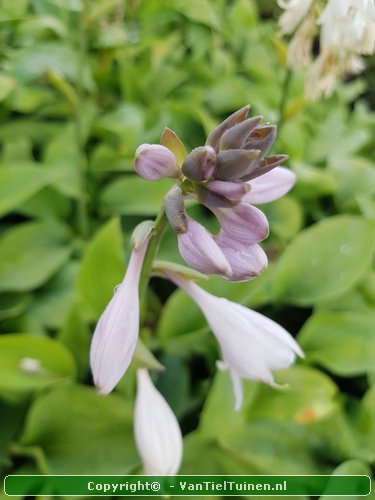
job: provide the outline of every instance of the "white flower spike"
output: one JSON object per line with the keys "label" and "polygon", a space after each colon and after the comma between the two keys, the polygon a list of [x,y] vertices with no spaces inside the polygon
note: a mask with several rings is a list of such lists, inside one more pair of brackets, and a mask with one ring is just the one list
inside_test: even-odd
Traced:
{"label": "white flower spike", "polygon": [[277,387],[271,371],[289,367],[295,360],[297,356],[304,357],[302,350],[290,334],[282,327],[270,319],[241,305],[213,295],[204,290],[192,281],[184,279],[174,273],[166,272],[166,276],[183,289],[195,301],[202,311],[220,345],[223,361],[221,365],[229,369],[232,380],[235,397],[235,406],[236,410],[241,408],[243,396],[242,385],[242,379],[258,380],[271,385]]}
{"label": "white flower spike", "polygon": [[139,248],[133,250],[125,276],[122,282],[118,287],[98,322],[92,340],[90,355],[90,362],[95,384],[100,394],[105,395],[112,391],[127,369],[132,359],[138,338],[139,328],[139,301],[138,286],[144,258],[148,244],[148,237]]}
{"label": "white flower spike", "polygon": [[163,397],[154,386],[146,369],[139,369],[137,372],[137,393],[135,407],[134,427],[136,444],[143,462],[145,475],[173,475],[177,473],[181,463],[183,446],[182,434],[175,416]]}

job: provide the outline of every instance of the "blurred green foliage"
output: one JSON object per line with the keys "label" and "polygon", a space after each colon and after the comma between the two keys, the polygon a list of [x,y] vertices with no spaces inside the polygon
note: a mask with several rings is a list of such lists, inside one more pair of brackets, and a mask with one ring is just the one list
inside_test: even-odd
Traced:
{"label": "blurred green foliage", "polygon": [[[132,174],[133,153],[140,143],[157,142],[165,125],[176,131],[188,149],[202,144],[207,133],[227,114],[249,102],[254,113],[280,125],[275,151],[289,154],[289,165],[298,175],[297,185],[289,195],[263,208],[270,221],[271,235],[263,245],[271,260],[268,272],[250,283],[232,284],[213,278],[203,285],[210,291],[255,308],[284,325],[300,341],[307,359],[276,377],[289,385],[289,390],[277,391],[255,383],[246,383],[246,403],[240,413],[233,410],[233,396],[227,374],[215,372],[218,349],[199,310],[185,294],[157,278],[152,281],[142,339],[167,368],[155,380],[179,418],[186,436],[182,473],[238,474],[366,473],[375,462],[375,176],[373,144],[375,117],[366,99],[364,80],[358,79],[340,86],[332,98],[312,104],[304,100],[303,70],[289,76],[284,66],[285,44],[278,37],[275,4],[253,0],[2,0],[0,14],[0,339],[0,466],[3,473],[123,473],[141,471],[132,435],[132,407],[134,395],[134,366],[127,373],[114,394],[102,399],[95,394],[87,366],[91,330],[124,273],[130,231],[142,219],[157,214],[169,181],[147,182]],[[172,231],[166,234],[158,257],[180,262]],[[191,212],[210,228],[213,222],[202,209],[192,205]],[[40,360],[41,371],[27,365],[27,358]],[[150,356],[142,348],[139,356]]]}

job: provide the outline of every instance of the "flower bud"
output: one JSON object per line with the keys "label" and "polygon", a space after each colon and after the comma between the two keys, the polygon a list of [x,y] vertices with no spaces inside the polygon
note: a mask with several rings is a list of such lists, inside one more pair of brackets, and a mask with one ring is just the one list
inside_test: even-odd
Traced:
{"label": "flower bud", "polygon": [[136,151],[134,165],[136,172],[142,177],[148,180],[157,180],[163,177],[178,178],[181,174],[180,170],[177,166],[174,154],[164,146],[155,144],[142,144]]}
{"label": "flower bud", "polygon": [[256,149],[261,151],[262,157],[266,154],[272,146],[275,141],[277,132],[277,127],[274,125],[261,125],[263,126],[256,127],[249,136],[247,140],[245,145],[245,149],[249,149],[251,150]]}
{"label": "flower bud", "polygon": [[207,180],[207,179],[211,178],[216,166],[216,156],[215,152],[213,148],[209,146],[202,146],[194,149],[186,158],[182,166],[182,171],[185,176],[192,180],[197,181]]}
{"label": "flower bud", "polygon": [[245,120],[248,114],[250,108],[250,104],[245,106],[228,117],[215,129],[210,133],[206,141],[206,145],[208,145],[214,148],[216,152],[219,150],[219,146],[220,140],[224,133],[229,129],[235,125]]}
{"label": "flower bud", "polygon": [[259,162],[254,163],[238,180],[242,182],[249,181],[255,178],[263,175],[275,168],[288,159],[288,155],[272,155],[274,156],[269,156],[263,159]]}
{"label": "flower bud", "polygon": [[189,218],[187,224],[187,231],[178,235],[178,245],[181,256],[189,266],[205,274],[215,274],[229,276],[232,272],[229,264],[219,247],[215,242],[212,236],[204,226]]}
{"label": "flower bud", "polygon": [[217,158],[217,165],[215,173],[215,179],[226,181],[236,181],[248,173],[253,167],[257,163],[260,152],[259,150],[253,150],[249,151],[240,149],[228,150],[220,151]]}
{"label": "flower bud", "polygon": [[246,141],[251,133],[254,129],[260,122],[262,118],[261,116],[257,116],[246,120],[228,129],[223,135],[220,141],[220,150],[233,149],[244,149]]}
{"label": "flower bud", "polygon": [[199,201],[208,207],[232,207],[238,204],[243,197],[248,193],[251,188],[249,183],[237,183],[213,180],[209,182],[204,186],[198,184],[195,188],[195,191]]}
{"label": "flower bud", "polygon": [[183,196],[182,195],[182,191],[180,187],[176,185],[177,186],[173,186],[167,194],[164,200],[164,207],[166,215],[170,224],[174,231],[178,233],[184,233],[187,229],[187,219],[188,217],[185,209]]}

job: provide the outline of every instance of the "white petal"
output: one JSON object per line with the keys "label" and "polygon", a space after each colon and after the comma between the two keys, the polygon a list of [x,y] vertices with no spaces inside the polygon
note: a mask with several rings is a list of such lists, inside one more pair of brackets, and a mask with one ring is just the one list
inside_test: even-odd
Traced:
{"label": "white petal", "polygon": [[137,371],[137,379],[138,385],[135,406],[135,414],[134,427],[136,444],[144,465],[145,473],[151,475],[172,475],[177,473],[181,463],[183,444],[181,432],[177,420],[175,416],[163,397],[154,386],[146,369],[141,369]]}
{"label": "white petal", "polygon": [[132,359],[138,338],[139,328],[139,308],[138,285],[144,257],[148,244],[148,239],[137,250],[133,250],[126,274],[122,283],[116,289],[115,293],[98,322],[93,336],[90,353],[90,362],[95,384],[100,394],[107,394],[112,391],[127,369]]}

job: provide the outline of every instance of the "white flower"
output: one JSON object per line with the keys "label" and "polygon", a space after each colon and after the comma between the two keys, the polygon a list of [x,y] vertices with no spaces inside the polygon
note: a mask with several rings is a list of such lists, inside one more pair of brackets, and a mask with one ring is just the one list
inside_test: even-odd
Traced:
{"label": "white flower", "polygon": [[335,48],[339,51],[345,50],[359,54],[370,54],[374,52],[375,48],[375,5],[374,0],[329,0],[319,20],[321,27],[321,43],[323,48]]}
{"label": "white flower", "polygon": [[285,34],[293,32],[308,13],[312,4],[312,0],[277,0],[277,3],[286,11],[280,16],[279,23],[282,33]]}
{"label": "white flower", "polygon": [[235,396],[235,408],[239,409],[242,404],[243,395],[242,386],[242,379],[258,380],[277,387],[272,374],[272,370],[276,370],[290,366],[295,360],[297,355],[303,357],[303,352],[290,334],[282,327],[270,319],[241,305],[208,293],[193,282],[182,278],[174,273],[166,272],[166,276],[187,292],[201,309],[220,345],[224,366],[229,369],[232,380]]}
{"label": "white flower", "polygon": [[183,441],[180,429],[176,418],[172,411],[162,396],[154,386],[146,369],[139,369],[137,372],[137,394],[135,404],[135,415],[134,419],[135,435],[136,444],[143,461],[145,474],[152,475],[172,475],[176,474],[180,466],[182,458]]}
{"label": "white flower", "polygon": [[331,95],[336,85],[340,72],[339,64],[337,59],[337,55],[333,50],[324,49],[311,66],[307,78],[305,91],[308,98],[312,100],[316,100],[322,95],[327,97]]}
{"label": "white flower", "polygon": [[290,42],[288,48],[287,60],[289,68],[298,68],[302,66],[306,66],[310,61],[311,57],[311,52],[316,25],[314,16],[309,15],[301,24]]}
{"label": "white flower", "polygon": [[91,346],[90,359],[94,382],[100,394],[107,394],[112,391],[127,369],[132,359],[138,338],[139,328],[139,303],[138,286],[144,258],[148,244],[148,239],[137,249],[133,250],[125,276],[121,284],[117,287],[114,295],[99,320],[94,333]]}

